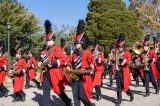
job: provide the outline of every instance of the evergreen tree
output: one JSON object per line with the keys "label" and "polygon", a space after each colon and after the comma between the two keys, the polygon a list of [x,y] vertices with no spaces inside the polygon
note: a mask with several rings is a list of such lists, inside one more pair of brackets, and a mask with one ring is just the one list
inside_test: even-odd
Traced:
{"label": "evergreen tree", "polygon": [[[28,36],[39,31],[40,31],[40,29],[39,25],[40,19],[35,16],[31,13],[27,11],[27,8],[26,8],[20,4],[17,0],[0,0],[0,32],[0,39],[7,41],[7,28],[6,24],[7,22],[11,22],[11,30],[10,28],[11,35],[10,39],[11,43],[11,52],[13,56],[15,53],[16,48],[21,39],[20,35],[27,36]],[[7,45],[7,42],[6,43]]]}
{"label": "evergreen tree", "polygon": [[126,42],[127,46],[133,46],[133,43],[138,40],[139,40],[142,35],[142,32],[138,25],[136,24],[136,20],[137,20],[136,16],[128,10],[127,11],[125,3],[121,0],[91,0],[88,6],[88,9],[89,11],[87,15],[86,22],[86,34],[88,38],[89,42],[89,44],[93,44],[94,38],[94,36],[96,36],[100,37],[101,40],[100,41],[101,45],[105,45],[104,46],[107,51],[109,49],[109,45],[112,43],[116,44],[117,39],[120,33],[124,33],[126,36]]}

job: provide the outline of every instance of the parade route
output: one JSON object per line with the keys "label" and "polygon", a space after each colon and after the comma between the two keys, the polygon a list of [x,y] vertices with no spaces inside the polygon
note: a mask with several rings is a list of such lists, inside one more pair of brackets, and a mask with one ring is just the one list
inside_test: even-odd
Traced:
{"label": "parade route", "polygon": [[[129,102],[129,98],[124,92],[123,95],[123,100],[121,106],[160,106],[160,102],[159,97],[160,99],[160,94],[155,94],[155,90],[153,88],[151,84],[150,85],[150,89],[151,93],[149,97],[143,97],[144,93],[145,95],[145,90],[141,82],[139,87],[134,87],[134,81],[132,81],[132,86],[129,88],[134,91],[135,95],[135,98],[133,102]],[[13,89],[11,88],[9,88],[10,92],[9,93],[9,97],[6,98],[2,97],[0,99],[0,106],[43,106],[42,103],[42,98],[43,98],[42,94],[43,94],[42,90],[38,90],[37,88],[33,87],[29,88],[31,89],[24,89],[24,91],[26,94],[26,100],[27,101],[23,102],[12,103],[13,97],[12,92],[13,94]],[[116,88],[115,81],[114,79],[114,83],[113,87],[108,87],[107,85],[109,81],[110,80],[106,79],[104,80],[103,81],[102,92],[103,96],[101,100],[102,101],[97,101],[93,99],[92,101],[97,105],[95,106],[115,106],[116,95],[116,91],[115,86]],[[52,105],[55,106],[64,106],[64,104],[56,94],[51,91],[52,93],[51,92]],[[72,95],[72,92],[70,87],[68,85],[66,88],[66,92],[73,101]],[[94,92],[93,93],[94,95]]]}

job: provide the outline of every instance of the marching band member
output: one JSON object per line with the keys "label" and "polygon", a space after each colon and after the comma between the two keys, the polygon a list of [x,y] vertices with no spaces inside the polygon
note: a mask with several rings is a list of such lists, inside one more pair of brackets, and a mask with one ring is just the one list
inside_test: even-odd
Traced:
{"label": "marching band member", "polygon": [[[47,54],[46,45],[44,45],[41,52],[40,53],[41,60],[43,60],[43,59],[46,55]],[[39,80],[41,81],[39,81],[41,86],[43,85],[43,77],[44,73],[43,70],[40,74]]]}
{"label": "marching band member", "polygon": [[14,89],[14,92],[15,96],[13,101],[11,102],[16,102],[20,100],[22,101],[20,102],[24,102],[25,100],[25,96],[27,95],[23,92],[24,82],[24,76],[27,69],[27,67],[26,60],[22,58],[23,52],[24,54],[23,47],[22,43],[20,43],[20,45],[17,51],[16,52],[16,59],[17,59],[15,64],[14,65],[13,69],[11,70],[15,70],[17,73],[15,76],[14,83],[14,87],[13,85]]}
{"label": "marching band member", "polygon": [[32,47],[32,45],[29,46],[28,57],[29,57],[27,63],[26,79],[26,83],[25,87],[27,90],[30,86],[29,82],[30,84],[30,80],[34,82],[36,84],[37,88],[40,88],[40,83],[35,79],[36,75],[35,68],[37,65],[36,59],[33,57],[33,52],[31,51]]}
{"label": "marching band member", "polygon": [[153,86],[154,86],[156,94],[160,93],[159,92],[158,87],[156,81],[157,80],[158,80],[160,76],[159,75],[158,71],[155,64],[153,63],[156,62],[157,58],[157,57],[154,51],[149,49],[150,36],[148,34],[147,37],[146,35],[143,43],[144,49],[144,50],[141,54],[140,56],[142,61],[143,67],[141,67],[141,71],[142,69],[144,73],[144,77],[143,75],[145,83],[146,94],[144,96],[146,97],[150,95],[149,88],[149,81],[151,81]]}
{"label": "marching band member", "polygon": [[158,38],[154,37],[154,46],[157,57],[158,58],[156,64],[159,74],[160,72],[160,50]]}
{"label": "marching band member", "polygon": [[[85,45],[85,41],[86,41],[84,37],[83,38],[84,32],[84,20],[79,20],[79,22],[77,28],[76,40],[75,43],[76,49],[72,55],[72,68],[76,70],[80,70],[82,69],[87,70],[91,70],[91,65],[90,67],[91,62],[92,58],[91,60],[92,55],[90,51],[86,50],[83,50],[83,48]],[[92,95],[91,93],[93,88],[92,85],[92,81],[90,73],[87,73],[83,75],[78,75],[79,79],[77,82],[76,80],[72,86],[73,97],[74,101],[74,105],[76,106],[80,106],[80,101],[82,101],[82,103],[86,106],[90,106],[94,105],[94,104],[90,102],[91,97],[92,99]]]}
{"label": "marching band member", "polygon": [[[159,42],[157,37],[154,37],[154,46],[155,52],[157,56],[156,66],[159,73],[160,75],[160,51]],[[157,81],[159,89],[160,89],[160,77]]]}
{"label": "marching band member", "polygon": [[8,62],[6,58],[6,57],[3,56],[4,42],[5,41],[0,41],[0,90],[5,98],[6,96],[7,98],[9,90],[3,85],[4,80],[5,82],[6,73],[8,66]]}
{"label": "marching band member", "polygon": [[47,20],[45,21],[46,35],[46,44],[48,47],[46,56],[43,58],[42,62],[38,63],[38,67],[39,66],[45,63],[46,61],[46,65],[48,68],[47,72],[44,73],[43,78],[43,105],[46,106],[51,106],[50,91],[51,87],[57,95],[61,98],[61,100],[65,102],[66,106],[70,106],[71,104],[71,98],[70,100],[64,91],[64,82],[62,82],[63,77],[64,77],[62,73],[62,64],[64,57],[64,55],[62,51],[59,47],[55,45],[55,36],[53,31],[52,33],[51,24],[49,20]]}
{"label": "marching band member", "polygon": [[111,87],[113,84],[113,76],[115,79],[116,76],[114,68],[115,68],[114,65],[115,58],[114,54],[115,50],[114,52],[114,47],[112,43],[110,46],[110,48],[108,58],[108,68],[109,72],[110,84],[109,86]]}
{"label": "marching band member", "polygon": [[96,98],[98,101],[101,100],[101,88],[100,87],[102,83],[102,79],[104,71],[104,61],[105,59],[103,55],[102,54],[103,50],[102,46],[99,46],[99,38],[97,37],[95,37],[95,50],[96,48],[98,53],[95,54],[97,54],[94,58],[96,62],[96,69],[93,82],[93,86],[95,89],[97,98]]}
{"label": "marching band member", "polygon": [[[61,42],[61,50],[63,51],[64,55],[63,63],[62,67],[62,71],[63,70],[68,67],[71,67],[71,62],[70,58],[66,53],[65,41],[62,37]],[[70,84],[71,79],[69,77],[65,76],[64,77],[63,79],[65,83],[64,82],[64,86],[68,84],[69,83]]]}
{"label": "marching band member", "polygon": [[[130,96],[130,101],[131,103],[134,99],[134,94],[130,89],[129,87],[131,83],[131,78],[130,74],[129,65],[131,60],[131,56],[129,52],[125,51],[124,52],[125,44],[125,38],[124,34],[120,34],[117,44],[118,51],[115,52],[119,52],[118,54],[119,64],[119,66],[118,63],[115,63],[116,76],[117,93],[117,96],[116,105],[120,105],[122,101],[122,89],[123,89],[125,93],[129,96]],[[118,70],[116,65],[118,65],[119,69],[118,67]]]}
{"label": "marching band member", "polygon": [[141,76],[141,72],[139,68],[140,68],[141,60],[138,54],[135,53],[133,58],[132,59],[132,64],[131,71],[132,69],[133,79],[134,79],[136,83],[135,87],[138,87],[139,85],[139,76],[141,78],[143,83],[144,83],[144,81]]}

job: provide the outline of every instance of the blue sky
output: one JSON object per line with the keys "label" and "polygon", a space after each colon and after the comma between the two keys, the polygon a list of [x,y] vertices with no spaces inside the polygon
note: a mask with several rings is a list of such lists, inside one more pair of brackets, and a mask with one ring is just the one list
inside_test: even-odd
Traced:
{"label": "blue sky", "polygon": [[[48,19],[52,21],[52,23],[53,23],[59,27],[60,26],[63,24],[68,24],[72,26],[76,26],[79,19],[85,19],[87,12],[88,12],[87,7],[88,4],[90,0],[19,0],[23,6],[24,5],[27,9],[28,7],[29,12],[31,12],[42,20],[41,24],[43,24],[45,19]],[[128,4],[129,4],[128,0],[123,0]]]}

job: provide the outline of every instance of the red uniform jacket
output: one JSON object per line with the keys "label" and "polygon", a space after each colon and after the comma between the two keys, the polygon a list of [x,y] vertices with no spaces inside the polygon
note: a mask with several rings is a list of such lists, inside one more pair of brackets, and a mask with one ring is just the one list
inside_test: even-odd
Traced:
{"label": "red uniform jacket", "polygon": [[[63,62],[62,66],[64,67],[62,67],[63,69],[66,68],[66,67],[71,65],[70,57],[68,55],[64,54],[64,58],[62,64]],[[64,84],[64,86],[67,85],[70,80],[70,78],[65,76],[64,76],[63,80]]]}
{"label": "red uniform jacket", "polygon": [[[91,75],[83,75],[83,80],[84,88],[86,95],[89,100],[92,98],[92,94],[91,93],[93,89]],[[84,69],[92,63],[92,60],[91,62],[92,58],[92,55],[90,51],[86,50],[85,49],[82,55],[82,69]],[[74,67],[74,62],[78,57],[78,55],[74,52],[72,55],[72,61]]]}
{"label": "red uniform jacket", "polygon": [[[124,81],[124,92],[128,91],[129,87],[131,83],[131,76],[130,75],[129,65],[131,60],[131,56],[129,52],[124,52],[123,57],[124,58],[124,61],[122,63],[124,62],[124,65],[123,65],[123,81]],[[125,62],[124,62],[125,61]]]}
{"label": "red uniform jacket", "polygon": [[157,54],[157,59],[158,57],[156,64],[158,72],[160,73],[160,51],[159,51],[155,54]]}
{"label": "red uniform jacket", "polygon": [[51,49],[50,52],[48,59],[51,59],[51,63],[57,61],[58,65],[58,67],[56,68],[50,68],[49,70],[52,86],[52,87],[55,93],[59,95],[61,92],[62,91],[64,90],[64,83],[67,83],[63,81],[65,80],[63,80],[64,76],[62,72],[62,66],[65,58],[63,52],[58,46],[54,45]]}
{"label": "red uniform jacket", "polygon": [[27,62],[28,67],[29,66],[27,71],[29,71],[29,76],[30,80],[32,80],[36,77],[35,68],[37,65],[36,59],[33,57],[29,58],[29,60]]}
{"label": "red uniform jacket", "polygon": [[96,61],[96,65],[97,63],[96,67],[97,65],[95,75],[93,82],[93,86],[95,87],[97,85],[101,85],[102,81],[102,76],[104,72],[104,63],[105,59],[103,55],[99,55]]}
{"label": "red uniform jacket", "polygon": [[[14,93],[18,92],[22,90],[24,86],[24,75],[19,76],[21,75],[15,77],[14,86]],[[27,65],[26,60],[21,58],[21,59],[18,60],[15,68],[16,71],[20,71],[25,70],[26,72],[27,68]]]}
{"label": "red uniform jacket", "polygon": [[0,66],[6,68],[6,70],[1,70],[0,73],[0,86],[5,80],[7,67],[8,67],[8,61],[7,60],[3,55],[0,59]]}
{"label": "red uniform jacket", "polygon": [[[153,62],[150,63],[151,69],[153,73],[155,80],[159,79],[160,77],[160,76],[156,67],[155,62],[157,61],[157,57],[155,52],[152,50],[150,50],[149,53],[149,58],[154,60],[153,61]],[[146,55],[145,51],[144,53],[143,51],[141,55],[140,54],[141,60],[145,54]],[[143,69],[143,67],[140,68],[141,72],[145,71]],[[144,78],[144,73],[142,73],[142,78]]]}

